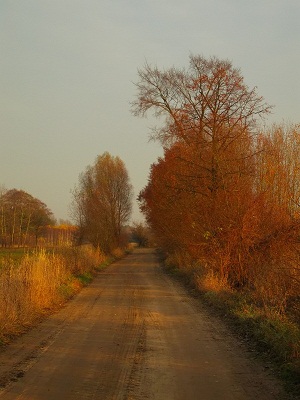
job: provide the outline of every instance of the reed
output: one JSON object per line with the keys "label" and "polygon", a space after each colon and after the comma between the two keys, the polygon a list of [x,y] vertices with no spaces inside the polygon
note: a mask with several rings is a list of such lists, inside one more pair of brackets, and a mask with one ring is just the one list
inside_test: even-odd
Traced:
{"label": "reed", "polygon": [[106,261],[106,257],[97,249],[95,249],[91,246],[82,246],[54,250],[50,252],[42,249],[30,254],[26,254],[18,261],[10,257],[1,259],[0,274],[0,341],[4,342],[10,337],[18,334],[44,315],[49,313],[63,303],[91,279],[96,270],[100,268]]}

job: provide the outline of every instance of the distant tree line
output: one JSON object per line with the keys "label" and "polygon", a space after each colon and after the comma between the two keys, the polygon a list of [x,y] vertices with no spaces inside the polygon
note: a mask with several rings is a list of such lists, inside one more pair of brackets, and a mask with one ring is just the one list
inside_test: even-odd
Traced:
{"label": "distant tree line", "polygon": [[0,196],[0,228],[1,246],[25,246],[33,242],[37,245],[38,238],[40,237],[45,226],[54,224],[54,218],[52,213],[43,202],[34,197],[22,190],[10,189],[12,190],[2,190]]}
{"label": "distant tree line", "polygon": [[53,214],[43,202],[22,190],[13,189],[7,190],[2,187],[0,191],[0,247],[23,247],[46,246],[56,246],[70,244],[73,242],[77,229],[68,222],[63,224],[57,225]]}
{"label": "distant tree line", "polygon": [[62,221],[58,226],[53,214],[43,202],[22,190],[1,188],[0,193],[0,247],[55,246],[89,243],[98,248],[105,254],[110,254],[116,249],[127,245],[130,235],[127,224],[131,215],[133,190],[124,162],[118,157],[112,156],[107,152],[97,157],[95,164],[86,168],[79,178],[79,183],[73,192],[72,215],[75,225],[71,224],[67,221]]}

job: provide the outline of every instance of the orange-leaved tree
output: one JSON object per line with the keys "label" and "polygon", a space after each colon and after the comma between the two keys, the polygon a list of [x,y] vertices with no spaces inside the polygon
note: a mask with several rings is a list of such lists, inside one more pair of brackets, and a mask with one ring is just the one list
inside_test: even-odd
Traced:
{"label": "orange-leaved tree", "polygon": [[[143,115],[152,109],[157,117],[165,117],[163,126],[153,131],[152,137],[161,142],[165,150],[165,157],[152,170],[149,184],[141,194],[143,201],[143,210],[151,216],[153,228],[162,232],[167,229],[167,225],[173,224],[168,231],[177,247],[182,246],[205,264],[221,273],[233,281],[246,279],[246,271],[240,268],[245,252],[241,240],[243,217],[253,202],[256,194],[253,190],[256,148],[255,143],[256,123],[257,117],[264,117],[271,109],[257,93],[255,88],[250,90],[245,84],[239,70],[235,69],[229,61],[212,58],[208,59],[198,56],[191,56],[188,70],[172,68],[162,71],[147,65],[139,71],[139,81],[136,85],[138,90],[137,97],[133,104],[134,115]],[[160,202],[149,200],[157,189],[159,180]],[[172,214],[172,218],[164,217],[161,207],[166,201],[165,215]],[[169,247],[173,241],[167,239]]]}

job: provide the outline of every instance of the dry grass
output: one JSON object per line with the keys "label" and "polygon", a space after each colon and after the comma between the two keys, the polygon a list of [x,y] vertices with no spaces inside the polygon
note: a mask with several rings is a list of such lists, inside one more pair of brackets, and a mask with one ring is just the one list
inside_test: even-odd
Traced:
{"label": "dry grass", "polygon": [[112,252],[112,257],[115,259],[119,259],[123,257],[124,255],[124,249],[117,247],[119,248],[114,249]]}
{"label": "dry grass", "polygon": [[32,324],[35,320],[59,305],[75,293],[86,283],[90,280],[94,271],[106,262],[106,257],[99,251],[90,246],[81,246],[83,247],[61,249],[57,252],[50,253],[43,250],[38,251],[32,254],[25,255],[17,262],[11,258],[3,258],[1,262],[0,275],[0,341],[8,338],[9,336],[17,334]]}
{"label": "dry grass", "polygon": [[226,292],[231,293],[232,291],[225,277],[221,277],[213,271],[210,270],[205,273],[199,273],[199,272],[194,274],[194,281],[196,288],[202,292],[216,292],[214,293]]}
{"label": "dry grass", "polygon": [[[221,315],[226,317],[226,321],[231,324],[243,335],[258,349],[259,353],[270,358],[274,362],[279,374],[284,378],[291,391],[296,393],[300,392],[299,380],[300,372],[300,337],[299,314],[299,289],[298,280],[292,278],[291,272],[292,268],[286,265],[281,265],[281,268],[274,268],[274,265],[262,268],[258,266],[250,287],[233,288],[225,276],[209,268],[194,262],[188,268],[187,264],[191,261],[189,257],[180,256],[177,254],[166,258],[166,267],[193,284],[194,288],[201,294],[202,299]],[[294,267],[294,276],[300,272]]]}

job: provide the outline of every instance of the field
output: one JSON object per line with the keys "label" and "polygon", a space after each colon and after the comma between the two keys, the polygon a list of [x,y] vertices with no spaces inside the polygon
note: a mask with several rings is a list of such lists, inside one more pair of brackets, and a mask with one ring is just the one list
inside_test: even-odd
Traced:
{"label": "field", "polygon": [[25,254],[31,254],[35,251],[31,249],[19,248],[1,248],[0,251],[0,265],[1,267],[3,263],[4,264],[7,259],[10,259],[14,261],[20,261]]}

